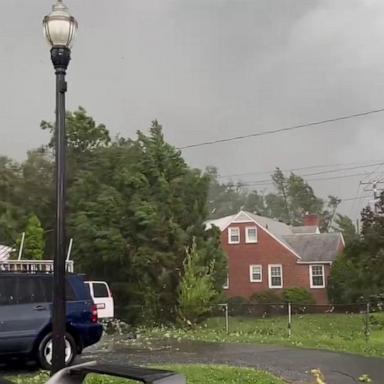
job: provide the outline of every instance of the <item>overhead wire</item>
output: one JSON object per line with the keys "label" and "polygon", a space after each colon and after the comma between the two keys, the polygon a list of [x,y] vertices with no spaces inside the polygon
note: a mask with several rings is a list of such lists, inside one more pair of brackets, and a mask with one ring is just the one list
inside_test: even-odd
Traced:
{"label": "overhead wire", "polygon": [[350,201],[356,200],[360,200],[368,198],[369,198],[373,197],[371,195],[368,195],[364,196],[357,196],[349,198],[341,198],[341,202]]}
{"label": "overhead wire", "polygon": [[[298,174],[297,176],[303,177],[319,175],[325,174],[334,173],[350,170],[360,169],[365,168],[372,167],[379,164],[384,164],[384,162],[379,162],[381,163],[376,163],[368,165],[364,165],[352,167],[348,167],[337,169],[316,172],[304,174]],[[366,176],[366,173],[356,173],[358,174],[346,175],[342,175],[331,178],[322,178],[314,179],[316,178],[310,179],[305,180],[307,181],[320,180],[335,179],[354,176]],[[268,178],[269,179],[262,179],[251,181],[245,181],[244,184],[250,184],[255,185],[262,184],[260,185],[269,184],[273,184],[272,180]]]}
{"label": "overhead wire", "polygon": [[377,173],[382,166],[382,164],[379,164],[376,168],[360,181],[363,182],[364,182],[368,180],[373,174]]}
{"label": "overhead wire", "polygon": [[[313,169],[322,168],[326,168],[344,166],[354,165],[358,166],[368,164],[375,166],[371,164],[378,164],[378,162],[376,161],[366,161],[364,162],[352,162],[344,163],[322,164],[318,164],[309,166],[293,168],[281,169],[282,172],[291,172],[296,171]],[[218,175],[218,178],[227,178],[241,176],[254,175],[271,174],[277,169],[275,168],[274,170],[264,171],[257,171],[240,173],[234,174]]]}
{"label": "overhead wire", "polygon": [[[295,125],[276,129],[257,132],[245,135],[241,135],[227,138],[207,141],[183,146],[176,148],[180,150],[205,146],[234,141],[242,140],[247,138],[263,136],[285,132],[322,125],[335,122],[357,118],[379,113],[384,112],[384,107],[383,107],[363,112],[340,116],[332,118]],[[343,175],[334,177],[311,179],[307,181],[324,180],[329,180],[352,177],[363,175],[368,178],[379,170],[384,165],[384,161],[380,163],[337,169],[323,171],[301,175],[303,177],[307,176],[339,172],[347,170],[371,167],[376,165],[378,167],[368,174],[361,174]],[[361,196],[359,193],[359,196],[342,199],[342,202],[349,201],[360,200],[371,196]],[[299,170],[321,168],[325,168],[329,165],[320,166],[322,165],[316,166],[295,168],[290,171]],[[256,174],[258,173],[243,173],[245,174],[226,175],[228,176],[219,175],[219,177],[224,177],[243,176],[249,174]],[[260,181],[255,181],[256,185],[264,185],[260,182],[266,182],[271,183],[271,180],[258,180]],[[264,174],[268,172],[266,172],[258,174]],[[252,185],[248,183],[249,186]]]}
{"label": "overhead wire", "polygon": [[309,122],[275,129],[258,132],[226,138],[207,141],[178,147],[177,149],[181,150],[186,149],[199,147],[227,142],[242,140],[247,138],[263,136],[296,130],[303,128],[308,128],[320,125],[346,120],[357,118],[379,113],[384,112],[384,106],[376,109],[352,114],[335,117],[322,120]]}
{"label": "overhead wire", "polygon": [[[335,180],[353,177],[363,176],[367,174],[365,173],[353,173],[355,174],[341,175],[339,176],[323,177],[306,179],[305,181],[312,181],[310,182],[316,181]],[[271,180],[266,181],[264,182],[240,182],[238,183],[242,186],[262,186],[273,185],[273,181]]]}

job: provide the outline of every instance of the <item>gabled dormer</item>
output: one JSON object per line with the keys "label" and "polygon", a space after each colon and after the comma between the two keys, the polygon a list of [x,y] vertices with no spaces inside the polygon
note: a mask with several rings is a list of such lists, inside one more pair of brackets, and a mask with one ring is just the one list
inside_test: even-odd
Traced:
{"label": "gabled dormer", "polygon": [[286,235],[292,234],[291,227],[284,223],[270,218],[264,217],[245,211],[240,211],[239,213],[214,220],[206,221],[206,228],[208,229],[214,226],[218,227],[221,231],[223,235],[222,238],[223,243],[232,248],[257,246],[260,244],[261,238],[267,238],[262,234],[266,234],[269,239],[272,239],[285,248],[292,254],[298,258],[300,258],[292,248],[284,241],[283,236]]}

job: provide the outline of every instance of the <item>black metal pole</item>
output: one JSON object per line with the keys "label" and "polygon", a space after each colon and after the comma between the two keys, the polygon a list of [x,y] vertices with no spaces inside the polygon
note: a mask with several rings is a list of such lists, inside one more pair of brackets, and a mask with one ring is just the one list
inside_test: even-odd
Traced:
{"label": "black metal pole", "polygon": [[56,77],[56,114],[55,137],[56,175],[56,217],[55,236],[56,238],[54,264],[53,305],[52,336],[53,351],[52,362],[52,374],[65,367],[65,339],[66,317],[65,286],[66,232],[65,228],[66,224],[65,216],[66,194],[66,142],[65,119],[65,93],[67,89],[65,78],[66,72],[70,59],[70,50],[65,47],[53,47],[51,50],[51,58],[55,69]]}

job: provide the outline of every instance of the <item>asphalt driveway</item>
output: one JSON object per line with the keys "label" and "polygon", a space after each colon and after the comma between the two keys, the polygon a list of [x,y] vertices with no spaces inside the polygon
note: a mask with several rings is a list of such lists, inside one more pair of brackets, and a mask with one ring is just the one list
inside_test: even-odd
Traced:
{"label": "asphalt driveway", "polygon": [[314,381],[309,371],[314,368],[320,368],[325,375],[329,384],[345,384],[356,383],[361,375],[368,374],[375,384],[384,384],[384,359],[364,357],[352,354],[264,345],[219,343],[165,341],[167,342],[145,343],[109,337],[102,343],[84,353],[82,359],[96,359],[106,362],[125,364],[129,363],[133,364],[184,363],[221,364],[256,368],[270,372],[292,383],[309,383]]}
{"label": "asphalt driveway", "polygon": [[[302,384],[314,383],[313,377],[309,374],[311,369],[318,368],[325,374],[328,384],[349,384],[358,383],[358,377],[364,374],[368,374],[375,384],[384,384],[384,359],[365,357],[353,354],[265,345],[228,343],[186,342],[169,341],[157,342],[128,340],[120,337],[109,337],[104,338],[102,342],[85,350],[82,356],[76,361],[93,360],[126,365],[130,364],[139,365],[177,363],[184,364],[220,364],[256,368],[270,372],[284,379],[289,383]],[[34,365],[28,365],[17,362],[12,364],[0,362],[0,375],[31,374],[38,368]]]}

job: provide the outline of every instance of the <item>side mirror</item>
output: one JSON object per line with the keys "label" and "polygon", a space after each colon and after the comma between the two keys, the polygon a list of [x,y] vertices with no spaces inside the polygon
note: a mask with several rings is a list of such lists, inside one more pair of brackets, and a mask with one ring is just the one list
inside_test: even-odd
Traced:
{"label": "side mirror", "polygon": [[145,368],[136,366],[124,366],[98,363],[95,361],[69,367],[63,369],[50,378],[46,384],[82,384],[88,374],[100,374],[124,378],[148,384],[187,384],[184,376],[171,371],[156,369]]}

